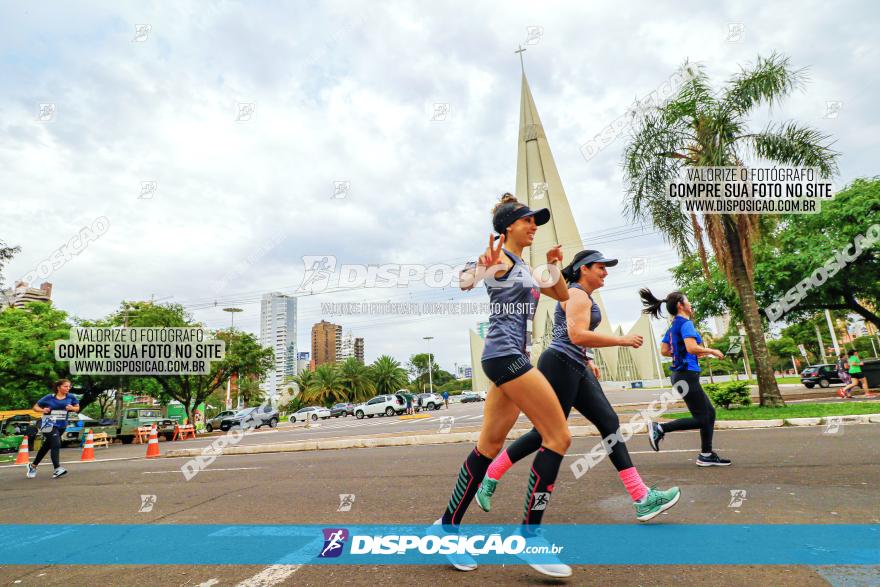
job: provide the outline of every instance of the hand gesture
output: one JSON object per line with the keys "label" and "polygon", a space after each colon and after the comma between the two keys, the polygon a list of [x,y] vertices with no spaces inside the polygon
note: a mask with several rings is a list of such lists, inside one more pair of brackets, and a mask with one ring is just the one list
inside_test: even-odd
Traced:
{"label": "hand gesture", "polygon": [[75,411],[75,409],[73,405],[68,404],[68,405],[65,406],[66,411]]}
{"label": "hand gesture", "polygon": [[626,346],[634,348],[639,348],[643,343],[643,337],[639,335],[631,335],[622,337],[621,346]]}
{"label": "hand gesture", "polygon": [[724,352],[723,354],[720,350],[714,349],[710,349],[710,356],[712,356],[719,359],[724,359],[725,357]]}
{"label": "hand gesture", "polygon": [[503,244],[505,240],[505,235],[501,235],[498,240],[497,249],[494,245],[494,237],[490,234],[489,239],[488,248],[487,252],[480,256],[478,262],[478,266],[489,268],[499,264],[501,257]]}
{"label": "hand gesture", "polygon": [[42,409],[42,413],[44,414],[48,414],[51,412],[51,408],[47,407],[43,407]]}
{"label": "hand gesture", "polygon": [[563,253],[561,245],[556,245],[547,251],[546,258],[549,265],[557,261],[562,262],[563,258]]}
{"label": "hand gesture", "polygon": [[588,363],[588,365],[597,379],[601,379],[601,374],[600,370],[591,359]]}

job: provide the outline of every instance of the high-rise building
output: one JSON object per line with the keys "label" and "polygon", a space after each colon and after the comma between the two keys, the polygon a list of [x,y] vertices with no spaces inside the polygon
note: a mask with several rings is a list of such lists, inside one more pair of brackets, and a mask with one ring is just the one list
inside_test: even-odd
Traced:
{"label": "high-rise building", "polygon": [[261,302],[261,316],[260,341],[262,345],[273,349],[275,356],[274,367],[267,375],[260,387],[270,396],[276,396],[285,382],[286,377],[297,375],[297,359],[296,344],[297,322],[297,298],[275,292],[263,294]]}
{"label": "high-rise building", "polygon": [[312,354],[311,359],[315,368],[323,364],[337,362],[338,358],[341,353],[342,335],[342,325],[337,325],[323,320],[313,325],[311,334]]}
{"label": "high-rise building", "polygon": [[337,355],[337,362],[342,362],[349,358],[354,357],[362,363],[364,362],[364,339],[360,337],[354,337],[350,331],[341,338],[339,346],[339,351]]}
{"label": "high-rise building", "polygon": [[297,374],[301,373],[305,371],[310,370],[310,352],[297,352]]}
{"label": "high-rise building", "polygon": [[472,367],[469,365],[462,365],[456,364],[456,379],[468,379],[472,378]]}
{"label": "high-rise building", "polygon": [[2,291],[2,297],[0,297],[0,308],[9,306],[19,308],[24,308],[26,303],[31,302],[51,302],[52,284],[48,282],[42,283],[39,288],[30,288],[28,283],[23,281],[17,281],[13,289]]}

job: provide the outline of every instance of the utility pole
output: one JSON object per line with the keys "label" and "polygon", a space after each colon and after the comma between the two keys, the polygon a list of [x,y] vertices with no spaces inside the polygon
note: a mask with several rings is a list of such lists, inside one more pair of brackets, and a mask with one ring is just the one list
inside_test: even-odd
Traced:
{"label": "utility pole", "polygon": [[831,338],[832,342],[835,352],[835,357],[839,357],[841,351],[840,350],[834,329],[830,312],[827,308],[825,314],[830,333]]}
{"label": "utility pole", "polygon": [[[428,356],[429,360],[429,391],[433,394],[432,371],[432,355],[430,351],[430,345],[429,350]],[[422,337],[424,340],[429,341],[433,339],[433,336]]]}
{"label": "utility pole", "polygon": [[[229,313],[231,318],[230,335],[230,344],[231,342],[231,337],[234,332],[234,317],[235,313],[244,311],[240,308],[232,307],[227,308],[223,308],[223,311]],[[227,379],[227,389],[225,405],[226,410],[231,410],[231,377]]]}
{"label": "utility pole", "polygon": [[822,363],[828,363],[826,353],[823,340],[822,341],[821,333],[819,328],[818,323],[814,323],[815,330],[819,344],[820,353]]}

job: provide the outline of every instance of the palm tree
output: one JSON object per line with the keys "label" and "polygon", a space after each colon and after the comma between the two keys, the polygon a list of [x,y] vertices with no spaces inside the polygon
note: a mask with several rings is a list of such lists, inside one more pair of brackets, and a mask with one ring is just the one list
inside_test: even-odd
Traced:
{"label": "palm tree", "polygon": [[336,402],[342,401],[346,399],[346,391],[341,377],[338,368],[335,364],[323,364],[316,368],[314,383],[306,392],[306,397],[307,401],[320,404],[325,406]]}
{"label": "palm tree", "polygon": [[400,363],[390,356],[384,355],[377,358],[375,362],[370,366],[371,375],[375,386],[376,393],[381,394],[390,394],[395,392],[400,389],[405,388],[408,382],[407,372],[400,365]]}
{"label": "palm tree", "polygon": [[310,370],[306,370],[290,378],[298,387],[298,398],[305,403],[307,400],[307,390],[310,390],[314,386],[315,380],[315,372]]}
{"label": "palm tree", "polygon": [[375,395],[376,387],[371,377],[370,368],[366,367],[361,361],[353,357],[349,357],[346,361],[339,365],[339,374],[344,386],[348,391],[348,401],[358,403],[365,401]]}
{"label": "palm tree", "polygon": [[664,105],[644,110],[635,121],[633,136],[624,153],[627,212],[633,220],[650,221],[683,256],[697,247],[706,279],[710,279],[703,235],[705,231],[717,261],[736,290],[742,307],[744,324],[756,364],[761,406],[785,405],[773,375],[754,291],[751,244],[759,232],[759,216],[743,214],[703,214],[701,218],[683,213],[677,204],[666,197],[666,183],[677,178],[683,167],[742,166],[747,155],[784,165],[817,167],[826,178],[837,172],[837,153],[829,148],[828,136],[793,122],[778,125],[771,123],[761,132],[754,133],[747,131],[748,113],[759,106],[773,105],[802,86],[806,79],[804,71],[791,69],[788,58],[774,53],[768,58],[761,58],[731,78],[717,95],[712,93],[708,77],[702,68],[685,63],[683,67],[688,77],[673,99]]}

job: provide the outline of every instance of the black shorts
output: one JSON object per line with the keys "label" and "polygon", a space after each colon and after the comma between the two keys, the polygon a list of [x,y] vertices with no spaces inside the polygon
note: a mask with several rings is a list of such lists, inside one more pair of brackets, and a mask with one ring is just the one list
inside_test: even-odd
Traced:
{"label": "black shorts", "polygon": [[500,386],[528,372],[532,366],[527,356],[517,354],[485,359],[481,362],[483,370],[486,375],[496,386]]}
{"label": "black shorts", "polygon": [[863,371],[859,373],[849,373],[850,379],[855,380],[866,379],[866,376]]}

